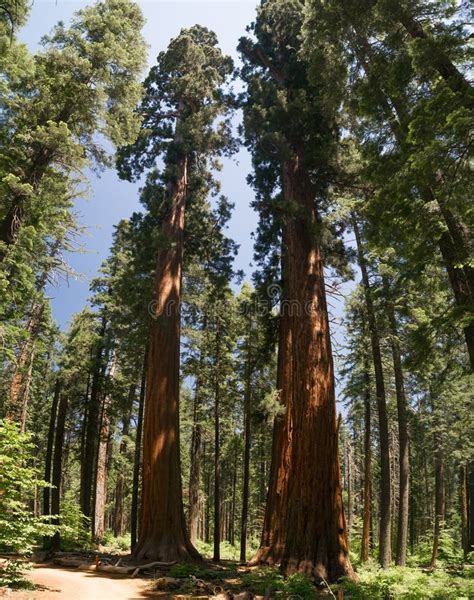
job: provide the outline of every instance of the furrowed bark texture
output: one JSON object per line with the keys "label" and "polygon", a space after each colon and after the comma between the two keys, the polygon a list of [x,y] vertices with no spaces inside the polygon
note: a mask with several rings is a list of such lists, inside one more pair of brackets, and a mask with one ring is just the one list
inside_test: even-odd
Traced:
{"label": "furrowed bark texture", "polygon": [[186,527],[182,498],[179,440],[180,315],[181,285],[187,177],[187,160],[184,155],[178,159],[176,180],[169,186],[170,209],[163,223],[163,241],[158,252],[155,285],[155,318],[152,323],[149,344],[144,422],[143,461],[143,482],[139,540],[133,552],[134,560],[184,561],[201,558],[190,542]]}
{"label": "furrowed bark texture", "polygon": [[261,546],[254,561],[272,564],[279,563],[284,573],[300,571],[313,578],[334,581],[343,576],[354,576],[348,556],[347,533],[342,503],[333,366],[321,251],[315,231],[317,222],[313,189],[306,172],[301,166],[301,161],[296,156],[283,164],[282,180],[285,198],[299,206],[296,216],[287,216],[283,228],[283,260],[284,298],[281,309],[279,358],[278,363],[278,386],[285,412],[276,422],[268,498]]}

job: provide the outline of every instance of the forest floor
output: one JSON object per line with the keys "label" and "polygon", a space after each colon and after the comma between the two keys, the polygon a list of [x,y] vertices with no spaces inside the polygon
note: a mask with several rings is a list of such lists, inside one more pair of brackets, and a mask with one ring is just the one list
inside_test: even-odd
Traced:
{"label": "forest floor", "polygon": [[81,571],[77,569],[71,569],[61,568],[54,565],[37,565],[26,577],[37,587],[33,591],[19,591],[11,593],[11,600],[57,600],[61,599],[74,600],[142,600],[146,598],[158,597],[159,594],[149,593],[150,582],[142,579],[132,579],[120,577],[105,576],[101,574]]}

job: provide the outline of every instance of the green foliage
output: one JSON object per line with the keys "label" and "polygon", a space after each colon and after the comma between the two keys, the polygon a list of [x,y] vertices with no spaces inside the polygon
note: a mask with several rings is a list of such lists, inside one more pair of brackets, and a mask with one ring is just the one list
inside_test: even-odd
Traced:
{"label": "green foliage", "polygon": [[340,586],[351,600],[408,600],[468,600],[474,596],[474,581],[470,572],[454,576],[450,572],[441,570],[427,571],[423,572],[419,569],[394,567],[384,571],[372,565],[359,571],[360,582],[346,581]]}
{"label": "green foliage", "polygon": [[285,579],[277,569],[263,568],[242,575],[244,586],[257,595],[266,595],[270,589],[271,596],[286,598],[298,597],[304,600],[311,600],[317,597],[317,591],[313,583],[302,573],[295,573],[290,575]]}
{"label": "green foliage", "polygon": [[[40,489],[46,484],[39,479],[37,469],[32,466],[35,447],[31,440],[31,434],[21,434],[17,425],[8,421],[0,420],[0,551],[25,556],[31,553],[35,545],[43,535],[52,535],[57,528],[46,523],[45,518],[33,516],[28,504],[36,487]],[[26,568],[25,563],[7,561],[0,572],[1,581],[17,584],[21,578],[21,570]]]}
{"label": "green foliage", "polygon": [[60,519],[61,523],[61,546],[64,551],[69,551],[80,548],[91,548],[91,541],[89,521],[82,513],[76,499],[71,491],[67,491],[61,503]]}
{"label": "green foliage", "polygon": [[32,565],[28,562],[17,560],[8,560],[4,562],[0,562],[0,587],[8,587],[16,589],[34,589],[34,585],[29,580],[25,579],[25,572],[31,569]]}

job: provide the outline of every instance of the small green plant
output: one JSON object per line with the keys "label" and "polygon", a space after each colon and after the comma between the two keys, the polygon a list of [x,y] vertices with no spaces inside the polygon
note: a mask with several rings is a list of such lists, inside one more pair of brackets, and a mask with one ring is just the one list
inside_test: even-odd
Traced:
{"label": "small green plant", "polygon": [[57,528],[48,524],[44,518],[35,516],[29,508],[29,502],[35,489],[43,487],[47,484],[39,479],[37,470],[33,465],[34,444],[32,444],[30,435],[21,433],[17,425],[6,420],[0,420],[0,551],[16,557],[3,562],[0,567],[0,585],[8,585],[18,587],[27,585],[21,574],[28,568],[28,563],[16,559],[31,554],[35,545],[42,536],[52,536]]}
{"label": "small green plant", "polygon": [[87,549],[91,548],[90,519],[86,518],[81,511],[79,506],[72,492],[68,490],[61,504],[60,523],[61,521],[61,546],[64,551],[71,551],[77,549]]}

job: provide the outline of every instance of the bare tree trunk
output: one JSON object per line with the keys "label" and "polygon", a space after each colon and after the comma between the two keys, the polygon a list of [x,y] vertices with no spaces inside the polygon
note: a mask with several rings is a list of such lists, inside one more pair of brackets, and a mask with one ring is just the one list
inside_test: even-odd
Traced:
{"label": "bare tree trunk", "polygon": [[[60,391],[59,399],[54,449],[52,476],[52,483],[53,487],[51,493],[51,514],[55,516],[54,522],[59,524],[62,477],[63,457],[63,453],[65,433],[65,427],[68,409],[68,394]],[[51,551],[58,551],[60,548],[60,534],[58,530],[54,535],[51,542]]]}
{"label": "bare tree trunk", "polygon": [[[108,462],[108,457],[110,437],[110,411],[112,403],[112,397],[109,391],[105,395],[102,404],[98,445],[96,461],[93,504],[94,508],[93,512],[92,529],[93,538],[96,542],[100,542],[103,538],[105,533],[105,510],[107,498]],[[108,376],[110,382],[113,380],[116,369],[116,358],[115,353],[113,350],[110,365],[110,370]]]}
{"label": "bare tree trunk", "polygon": [[474,462],[470,462],[467,467],[467,475],[468,497],[468,548],[469,552],[474,551]]}
{"label": "bare tree trunk", "polygon": [[345,482],[347,494],[347,520],[348,532],[349,534],[352,526],[353,514],[353,492],[352,485],[353,481],[352,470],[352,452],[348,433],[346,430],[344,437]]}
{"label": "bare tree trunk", "polygon": [[200,507],[200,489],[201,467],[202,439],[202,428],[199,421],[200,401],[200,394],[201,382],[199,376],[196,383],[193,407],[193,428],[191,441],[190,456],[189,496],[189,503],[188,526],[191,544],[195,544],[198,537],[198,530]]}
{"label": "bare tree trunk", "polygon": [[133,551],[137,543],[138,533],[137,529],[138,521],[139,492],[140,484],[141,461],[142,451],[142,439],[143,421],[146,387],[146,371],[148,359],[148,346],[146,346],[144,354],[142,372],[140,387],[138,414],[136,436],[135,444],[134,461],[132,489],[131,520],[131,550]]}
{"label": "bare tree trunk", "polygon": [[367,562],[369,558],[371,546],[372,501],[372,458],[371,435],[371,407],[369,367],[367,357],[364,356],[364,417],[364,477],[363,500],[363,524],[361,546],[361,562]]}
{"label": "bare tree trunk", "polygon": [[95,476],[95,469],[97,458],[100,425],[101,409],[101,394],[102,382],[107,362],[104,358],[104,341],[107,325],[106,318],[103,316],[99,333],[99,338],[94,361],[90,396],[88,406],[87,425],[85,433],[84,456],[81,471],[80,502],[82,512],[85,517],[92,517],[94,508],[93,499],[93,495]]}
{"label": "bare tree trunk", "polygon": [[438,555],[439,541],[442,523],[444,521],[445,511],[445,493],[444,470],[444,460],[442,448],[438,446],[435,452],[435,515],[433,539],[433,544],[432,555],[430,564],[431,568],[435,566]]}
{"label": "bare tree trunk", "polygon": [[143,482],[139,540],[132,553],[136,560],[152,560],[171,561],[200,560],[199,555],[189,540],[183,508],[179,435],[180,340],[180,313],[185,213],[187,189],[187,157],[182,155],[177,158],[175,180],[168,185],[169,210],[162,223],[162,239],[158,252],[155,280],[155,302],[154,319],[150,331],[144,426],[143,461]]}
{"label": "bare tree trunk", "polygon": [[405,566],[406,561],[409,514],[409,475],[410,471],[409,452],[408,412],[403,373],[396,320],[393,304],[390,298],[390,291],[387,282],[385,282],[385,289],[387,300],[386,306],[391,337],[390,341],[393,363],[397,404],[399,448],[399,491],[398,514],[398,527],[396,561],[397,566]]}
{"label": "bare tree trunk", "polygon": [[379,335],[366,263],[358,224],[355,215],[352,214],[352,223],[356,239],[359,265],[361,272],[366,304],[368,325],[370,334],[374,369],[376,394],[379,424],[381,477],[379,545],[379,562],[384,569],[388,568],[391,558],[391,478],[389,432],[387,406]]}
{"label": "bare tree trunk", "polygon": [[[121,468],[117,475],[115,491],[114,524],[113,522],[114,535],[118,537],[123,535],[125,531],[125,525],[124,502],[126,490],[125,474]],[[122,421],[122,438],[119,449],[119,456],[126,457],[128,450],[128,439],[130,427],[131,413],[135,397],[136,389],[136,384],[132,383],[129,388],[129,392],[128,396],[127,405],[124,411]]]}
{"label": "bare tree trunk", "polygon": [[229,519],[229,541],[232,546],[236,545],[235,544],[235,525],[236,503],[236,498],[237,476],[237,456],[234,456],[233,470],[232,483],[232,497],[230,514]]}
{"label": "bare tree trunk", "polygon": [[[56,380],[53,399],[51,407],[47,444],[45,459],[45,473],[44,480],[48,483],[52,483],[51,477],[54,441],[56,426],[56,420],[62,383],[59,377]],[[51,515],[50,497],[51,488],[46,486],[43,492],[43,515]]]}
{"label": "bare tree trunk", "polygon": [[240,562],[246,562],[248,526],[248,517],[250,482],[250,460],[251,438],[251,368],[250,370],[251,358],[250,333],[247,338],[247,357],[244,400],[244,454],[243,477],[242,507],[241,526]]}
{"label": "bare tree trunk", "polygon": [[298,152],[282,164],[282,181],[285,200],[298,208],[285,217],[282,234],[283,254],[283,291],[277,383],[285,414],[276,420],[267,506],[261,546],[254,560],[272,564],[279,563],[283,572],[301,571],[312,577],[334,581],[343,576],[354,576],[348,555],[347,532],[342,501],[335,399],[334,375],[321,248],[315,233],[318,220],[315,210],[314,191],[304,165],[303,152]]}
{"label": "bare tree trunk", "polygon": [[221,509],[220,488],[221,469],[220,460],[220,376],[219,372],[220,356],[220,339],[221,335],[219,323],[218,322],[216,334],[216,353],[215,376],[214,405],[214,538],[213,561],[220,561],[220,513]]}

